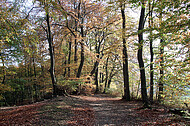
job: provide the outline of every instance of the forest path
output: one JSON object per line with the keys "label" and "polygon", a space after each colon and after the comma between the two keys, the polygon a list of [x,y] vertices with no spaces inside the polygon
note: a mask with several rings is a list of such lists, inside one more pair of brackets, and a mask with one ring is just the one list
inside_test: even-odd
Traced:
{"label": "forest path", "polygon": [[0,125],[3,126],[17,125],[48,126],[148,126],[146,125],[155,126],[159,125],[164,126],[172,125],[181,126],[188,126],[190,123],[190,121],[183,120],[181,117],[177,118],[168,113],[168,110],[160,106],[156,106],[154,105],[152,110],[148,109],[137,109],[142,107],[142,103],[138,101],[131,101],[127,102],[118,98],[112,98],[105,95],[99,94],[88,96],[68,96],[66,97],[60,96],[56,98],[29,105],[20,106],[5,108],[1,108],[0,115]]}
{"label": "forest path", "polygon": [[127,102],[120,99],[121,98],[117,98],[105,97],[107,96],[100,94],[102,95],[86,96],[75,96],[73,97],[78,98],[85,101],[88,101],[89,106],[93,109],[95,116],[94,115],[95,119],[94,125],[97,126],[129,126],[143,124],[143,123],[148,121],[145,117],[139,118],[139,114],[135,112],[137,111],[136,108],[138,108],[142,106],[142,103],[134,101]]}
{"label": "forest path", "polygon": [[[76,117],[79,116],[79,118],[73,118],[76,122],[70,125],[83,126],[148,126],[146,125],[152,126],[156,126],[160,125],[165,126],[171,125],[180,126],[189,126],[190,122],[180,117],[173,117],[173,115],[167,112],[169,110],[162,106],[158,105],[152,105],[153,109],[138,109],[143,106],[142,102],[138,101],[128,101],[128,102],[119,98],[115,98],[109,97],[108,98],[106,94],[94,94],[96,95],[86,96],[71,96],[75,102],[78,105],[83,108],[84,108],[82,113],[75,112],[76,116]],[[82,114],[85,116],[80,116],[80,114]]]}

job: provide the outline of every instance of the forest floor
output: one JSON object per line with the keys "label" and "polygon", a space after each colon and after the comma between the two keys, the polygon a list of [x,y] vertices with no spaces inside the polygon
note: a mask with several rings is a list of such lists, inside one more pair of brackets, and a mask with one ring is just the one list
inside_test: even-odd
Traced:
{"label": "forest floor", "polygon": [[29,105],[10,107],[4,107],[0,108],[0,126],[10,126],[14,125],[23,126],[27,125],[27,126],[31,125],[42,126],[190,126],[190,120],[184,118],[180,116],[172,115],[174,114],[169,113],[167,108],[163,106],[157,105],[153,105],[151,109],[139,109],[142,107],[142,103],[139,101],[132,101],[128,102],[117,98],[112,98],[105,95],[99,94],[88,96],[68,96],[66,97],[60,96],[56,98],[37,103]]}

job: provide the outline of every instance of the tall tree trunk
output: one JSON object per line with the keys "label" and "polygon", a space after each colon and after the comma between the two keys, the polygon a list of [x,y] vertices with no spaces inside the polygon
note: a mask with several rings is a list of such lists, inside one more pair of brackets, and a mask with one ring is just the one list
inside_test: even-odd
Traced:
{"label": "tall tree trunk", "polygon": [[[40,62],[41,66],[41,75],[39,75],[43,78],[42,79],[46,78],[44,76],[45,73],[44,71],[43,58],[43,54],[41,58],[41,64]],[[45,90],[44,86],[45,88],[45,83],[43,81],[40,87],[43,89],[42,93],[40,93],[40,97],[44,97]]]}
{"label": "tall tree trunk", "polygon": [[110,77],[108,81],[108,90],[110,88],[112,77]]}
{"label": "tall tree trunk", "polygon": [[[32,77],[33,76],[32,71],[32,58],[30,56],[30,68],[29,66],[30,72],[30,77]],[[31,79],[30,81],[32,81]]]}
{"label": "tall tree trunk", "polygon": [[[94,66],[96,66],[96,69],[95,69],[95,85],[96,85],[96,91],[95,92],[97,93],[99,91],[99,85],[98,85],[98,64],[99,64],[99,58],[100,58],[100,46],[101,46],[101,41],[99,39],[97,40],[95,49],[96,49],[96,58],[98,59],[96,60],[95,65]],[[96,64],[97,63],[97,60],[98,60],[98,64]],[[96,37],[95,37],[96,38]],[[97,65],[97,66],[96,65]]]}
{"label": "tall tree trunk", "polygon": [[138,32],[139,45],[138,50],[138,56],[137,54],[139,64],[140,72],[141,86],[141,90],[142,100],[144,104],[144,107],[148,107],[147,91],[146,86],[146,80],[145,71],[143,59],[142,53],[143,49],[143,32],[142,30],[144,29],[144,25],[145,11],[145,4],[143,3],[142,2],[141,11],[139,23]]}
{"label": "tall tree trunk", "polygon": [[99,79],[99,83],[102,83],[102,74],[104,73],[100,72]]}
{"label": "tall tree trunk", "polygon": [[[75,33],[76,31],[74,38],[75,36],[75,41],[74,39],[75,43],[74,48],[75,49],[74,54],[74,61],[76,65],[77,63],[77,49],[78,51],[77,44],[78,46],[77,39],[77,32],[78,22],[76,18],[75,20]],[[80,4],[79,2],[78,9],[78,20],[80,17]],[[74,7],[76,14],[77,12],[77,6],[75,0],[74,2]]]}
{"label": "tall tree trunk", "polygon": [[[67,68],[65,68],[63,75],[63,77],[66,77],[67,72]],[[65,55],[65,59],[64,57],[65,60],[64,63],[65,67],[67,64],[67,60]]]}
{"label": "tall tree trunk", "polygon": [[[32,60],[30,59],[33,59],[29,56],[28,70],[28,82],[31,82],[33,80],[31,79],[33,75],[32,74]],[[34,102],[33,91],[33,85],[29,85],[29,92],[31,99],[32,104]]]}
{"label": "tall tree trunk", "polygon": [[[116,66],[114,63],[113,66],[110,72],[108,82],[108,88],[110,88],[112,78],[113,78],[116,73],[117,72],[113,72]],[[113,62],[115,62],[117,58],[117,56],[115,56],[115,58]]]}
{"label": "tall tree trunk", "polygon": [[[98,66],[95,71],[95,81],[96,89],[95,93],[97,93],[99,91],[98,78]],[[97,58],[99,58],[99,54],[98,53]]]}
{"label": "tall tree trunk", "polygon": [[162,100],[163,88],[163,77],[164,72],[163,68],[164,70],[163,65],[164,60],[163,56],[164,52],[163,39],[161,39],[160,42],[160,73],[159,84],[159,88],[158,101],[161,101]]}
{"label": "tall tree trunk", "polygon": [[122,4],[121,6],[122,22],[122,31],[123,47],[123,69],[124,85],[124,94],[123,99],[126,99],[128,102],[130,99],[130,94],[129,85],[129,81],[128,66],[128,57],[126,43],[125,33],[126,31],[126,27],[125,22],[126,24],[125,13],[125,4]]}
{"label": "tall tree trunk", "polygon": [[101,83],[105,82],[104,81],[104,73],[102,73]]}
{"label": "tall tree trunk", "polygon": [[46,18],[48,31],[47,29],[47,35],[49,46],[50,60],[51,60],[50,73],[52,81],[53,91],[53,96],[56,97],[57,95],[56,89],[56,85],[55,70],[55,62],[54,55],[53,42],[52,38],[50,25],[49,18],[49,14],[50,13],[46,12]]}
{"label": "tall tree trunk", "polygon": [[108,65],[109,57],[108,55],[106,62],[105,71],[106,69],[106,71],[105,84],[103,93],[106,93],[107,86],[108,78]]}
{"label": "tall tree trunk", "polygon": [[37,79],[36,81],[37,77],[36,79],[37,76],[35,63],[35,59],[33,55],[33,68],[35,80],[34,79],[34,84],[35,96],[35,100],[36,102],[38,98],[37,94],[38,96],[37,91],[37,83],[36,85]]}
{"label": "tall tree trunk", "polygon": [[[159,86],[158,101],[161,101],[162,100],[163,88],[163,76],[164,72],[163,67],[164,57],[163,59],[164,51],[164,44],[162,43],[164,43],[163,39],[163,35],[162,34],[164,33],[161,33],[160,39],[161,37],[160,42],[160,71]],[[162,21],[162,11],[161,11],[159,19],[160,23],[160,27],[164,27]]]}
{"label": "tall tree trunk", "polygon": [[3,65],[3,79],[1,83],[4,84],[5,84],[5,80],[6,74],[5,65],[4,58],[2,56],[1,58]]}
{"label": "tall tree trunk", "polygon": [[26,54],[24,54],[25,67],[25,77],[27,77],[27,63],[26,58]]}
{"label": "tall tree trunk", "polygon": [[90,73],[90,77],[91,76],[95,73],[97,68],[98,68],[99,62],[100,61],[96,61],[94,64],[94,66]]}
{"label": "tall tree trunk", "polygon": [[[77,49],[78,51],[77,44],[77,37],[75,37],[75,45],[74,50],[75,48],[74,55],[74,61],[76,65],[77,63]],[[76,30],[77,30],[77,29],[76,28]]]}
{"label": "tall tree trunk", "polygon": [[98,69],[97,67],[95,74],[95,81],[96,89],[95,93],[99,92],[98,79]]}
{"label": "tall tree trunk", "polygon": [[[27,74],[28,72],[27,77],[31,77],[30,76],[30,63],[28,61],[28,69]],[[29,78],[28,79],[29,82]]]}
{"label": "tall tree trunk", "polygon": [[[83,17],[81,23],[80,29],[81,27],[81,35],[82,39],[80,43],[81,45],[81,56],[80,65],[79,65],[76,77],[79,78],[80,78],[82,70],[84,63],[84,35],[83,22]],[[80,94],[81,86],[81,84],[78,85],[78,90],[77,94]]]}
{"label": "tall tree trunk", "polygon": [[154,53],[153,50],[153,46],[152,31],[153,20],[152,17],[153,19],[152,15],[153,11],[152,13],[153,9],[153,4],[151,9],[151,2],[149,2],[149,13],[150,11],[149,21],[150,35],[150,102],[152,103],[153,102],[153,98],[154,92],[153,93],[154,87],[153,89],[154,84],[154,80],[153,82],[154,77],[153,64]]}
{"label": "tall tree trunk", "polygon": [[[97,39],[97,42],[96,42],[96,52],[98,54],[98,60],[96,60],[96,62],[94,63],[93,69],[91,70],[91,72],[90,72],[90,76],[92,76],[95,72],[99,65],[100,60],[103,58],[104,54],[103,55],[104,45],[101,51],[100,50],[102,43],[105,40],[105,36],[106,36],[103,31],[103,38],[101,39],[99,38]],[[94,36],[97,37],[97,34]],[[100,56],[100,52],[101,52],[101,56]],[[98,43],[97,43],[98,42]],[[98,44],[98,45],[97,45]]]}
{"label": "tall tree trunk", "polygon": [[84,29],[83,25],[84,21],[84,17],[81,16],[84,16],[84,13],[83,15],[81,14],[80,16],[80,8],[81,2],[80,0],[78,7],[78,19],[80,20],[81,17],[81,24],[80,27],[81,31],[80,32],[82,39],[80,43],[81,45],[81,59],[80,63],[76,77],[79,78],[80,78],[83,66],[84,62]]}
{"label": "tall tree trunk", "polygon": [[70,77],[70,66],[71,54],[71,44],[72,44],[70,39],[69,45],[69,49],[68,62],[69,65],[68,70],[68,77]]}
{"label": "tall tree trunk", "polygon": [[[77,76],[75,77],[80,78],[83,66],[84,62],[84,44],[83,39],[80,43],[81,45],[81,59],[80,64],[78,69]],[[81,36],[84,37],[83,32],[83,26],[81,26]]]}
{"label": "tall tree trunk", "polygon": [[113,68],[110,73],[108,83],[108,88],[110,88],[112,78],[113,78],[116,73],[113,73],[114,69],[115,68]]}

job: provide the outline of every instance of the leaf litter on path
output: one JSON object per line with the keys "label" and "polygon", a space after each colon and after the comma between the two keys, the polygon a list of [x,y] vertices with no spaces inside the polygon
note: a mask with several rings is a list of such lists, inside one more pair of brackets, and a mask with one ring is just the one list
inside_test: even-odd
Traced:
{"label": "leaf litter on path", "polygon": [[190,122],[181,118],[177,118],[171,114],[164,108],[157,106],[153,110],[147,109],[137,109],[142,107],[142,103],[138,101],[128,101],[122,100],[118,98],[105,97],[104,95],[93,95],[91,96],[70,96],[66,97],[60,96],[56,98],[43,102],[35,103],[35,104],[17,107],[12,107],[7,110],[1,109],[0,114],[0,126],[19,125],[25,125],[48,126],[138,126],[136,125],[145,126],[188,126]]}

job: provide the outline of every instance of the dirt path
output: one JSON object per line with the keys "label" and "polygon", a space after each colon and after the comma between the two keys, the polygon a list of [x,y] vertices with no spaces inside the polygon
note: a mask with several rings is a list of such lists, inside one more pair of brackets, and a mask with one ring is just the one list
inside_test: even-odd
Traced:
{"label": "dirt path", "polygon": [[[175,126],[188,126],[190,123],[190,121],[184,120],[181,118],[174,118],[172,114],[169,114],[167,110],[163,108],[156,106],[152,106],[156,108],[151,110],[149,109],[137,109],[142,106],[142,102],[134,101],[127,102],[122,100],[118,98],[113,98],[107,97],[103,95],[93,95],[91,96],[76,96],[60,97],[43,102],[43,104],[37,103],[33,105],[23,106],[18,108],[18,107],[6,110],[7,109],[1,109],[0,114],[0,125],[8,126],[9,125],[25,125],[26,121],[26,125],[47,126],[148,126],[146,125],[153,126],[166,126],[170,125]],[[27,116],[29,112],[31,115]]]}
{"label": "dirt path", "polygon": [[93,96],[72,96],[73,98],[77,98],[78,100],[82,100],[83,106],[88,106],[94,113],[94,120],[93,126],[144,126],[142,125],[156,126],[160,125],[161,126],[166,126],[170,125],[175,126],[189,126],[190,122],[188,120],[188,122],[184,120],[180,117],[178,118],[174,118],[172,114],[168,113],[168,110],[160,106],[158,106],[152,105],[153,109],[152,110],[148,109],[138,109],[142,107],[142,103],[138,101],[133,101],[127,102],[118,98],[114,98],[106,97],[103,95],[95,95]]}
{"label": "dirt path", "polygon": [[[144,125],[148,124],[151,125],[157,124],[159,123],[155,121],[159,119],[160,123],[166,116],[170,116],[163,110],[160,110],[160,112],[145,113],[143,109],[143,111],[139,110],[136,109],[142,107],[142,103],[134,101],[128,102],[120,100],[122,99],[116,98],[102,97],[102,95],[96,95],[93,97],[92,95],[91,97],[87,96],[75,96],[73,97],[78,98],[89,102],[90,108],[91,106],[94,111],[95,115],[95,126],[125,126]],[[164,118],[159,118],[161,117],[161,113],[162,114]],[[160,117],[156,114],[160,113]],[[152,118],[152,117],[156,117],[157,118]]]}
{"label": "dirt path", "polygon": [[115,98],[103,97],[99,95],[97,95],[93,97],[85,96],[74,96],[76,97],[85,100],[89,102],[90,107],[92,107],[95,113],[95,125],[98,126],[113,126],[132,125],[137,125],[144,121],[144,119],[140,119],[138,116],[138,114],[134,112],[136,110],[132,108],[136,108],[140,106],[140,104],[138,103],[132,102],[128,102],[126,106],[126,102],[122,101],[118,98]]}
{"label": "dirt path", "polygon": [[93,109],[95,113],[95,121],[96,119],[95,125],[98,126],[113,126],[132,125],[137,125],[143,122],[146,119],[139,118],[137,113],[136,113],[134,108],[137,108],[142,105],[140,103],[130,102],[127,103],[118,98],[114,98],[104,97],[96,95],[95,97],[77,96],[80,98],[86,100],[90,102],[89,104]]}

